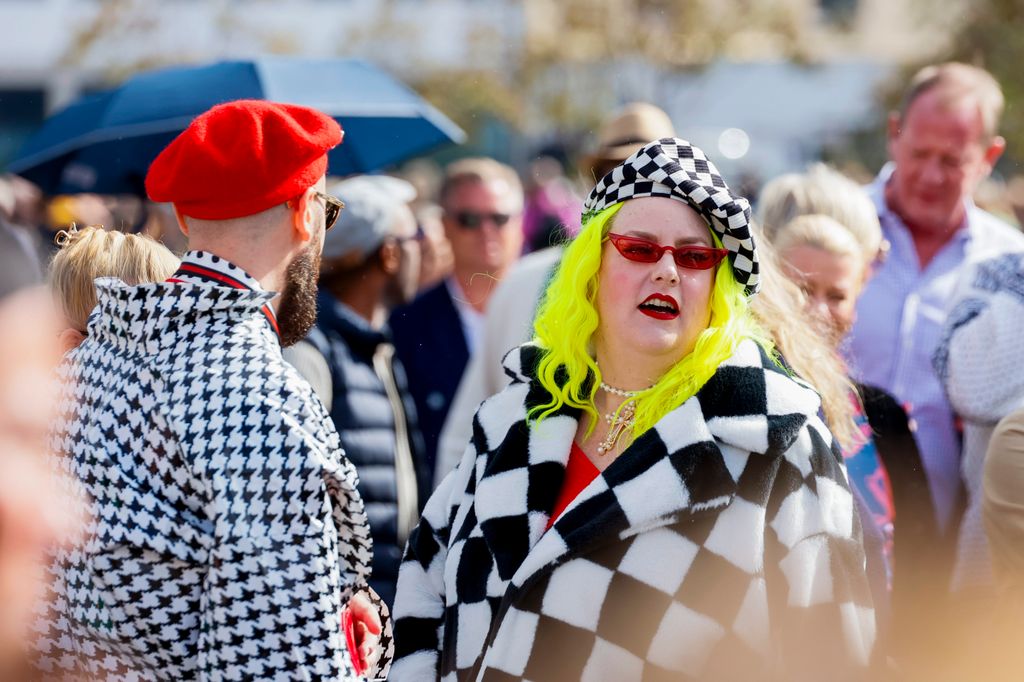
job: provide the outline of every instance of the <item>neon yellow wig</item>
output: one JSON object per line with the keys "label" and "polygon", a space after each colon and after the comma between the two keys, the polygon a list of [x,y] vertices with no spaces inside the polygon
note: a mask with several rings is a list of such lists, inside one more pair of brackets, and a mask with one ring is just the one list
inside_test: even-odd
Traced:
{"label": "neon yellow wig", "polygon": [[[539,421],[566,406],[578,408],[591,416],[588,433],[592,431],[598,418],[594,403],[594,396],[602,379],[600,370],[589,351],[593,334],[598,328],[599,319],[596,304],[603,244],[616,214],[623,204],[619,203],[602,210],[585,223],[577,237],[566,246],[560,265],[547,289],[534,324],[535,342],[543,349],[538,369],[538,379],[551,396],[551,402],[532,408],[530,418]],[[751,314],[744,287],[737,282],[727,258],[717,266],[711,297],[709,326],[699,336],[693,351],[676,363],[656,384],[635,397],[636,411],[632,434],[634,438],[653,427],[663,416],[693,396],[713,375],[721,363],[733,355],[740,342],[750,337],[771,353],[772,343]],[[719,238],[709,230],[717,247],[722,247]]]}

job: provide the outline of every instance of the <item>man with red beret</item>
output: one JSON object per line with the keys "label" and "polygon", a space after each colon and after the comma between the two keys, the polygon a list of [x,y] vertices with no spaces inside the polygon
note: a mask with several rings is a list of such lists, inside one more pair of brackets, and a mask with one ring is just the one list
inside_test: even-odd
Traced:
{"label": "man with red beret", "polygon": [[49,675],[75,674],[92,679],[346,679],[385,676],[391,641],[376,610],[379,601],[366,586],[372,546],[354,469],[343,454],[334,425],[306,382],[282,359],[281,348],[302,339],[315,321],[316,284],[323,236],[343,206],[323,191],[328,151],[342,141],[342,131],[334,120],[310,108],[259,101],[239,101],[220,105],[201,115],[154,160],[145,183],[153,201],[172,203],[190,247],[177,273],[165,283],[129,286],[115,279],[97,280],[97,304],[84,342],[67,356],[61,368],[63,412],[52,439],[60,462],[89,501],[92,519],[86,541],[56,558],[49,612],[40,626],[40,666]]}

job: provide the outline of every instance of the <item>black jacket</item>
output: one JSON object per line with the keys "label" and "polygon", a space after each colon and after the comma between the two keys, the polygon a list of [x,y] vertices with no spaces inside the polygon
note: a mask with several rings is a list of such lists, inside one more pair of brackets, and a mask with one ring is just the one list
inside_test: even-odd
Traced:
{"label": "black jacket", "polygon": [[407,372],[410,390],[415,402],[426,447],[426,459],[433,472],[439,437],[456,391],[469,359],[469,350],[458,311],[449,293],[447,284],[443,281],[416,298],[412,303],[395,309],[389,320],[397,355]]}
{"label": "black jacket", "polygon": [[952,567],[952,544],[948,538],[956,538],[955,528],[951,536],[944,536],[940,530],[922,461],[906,411],[891,395],[876,387],[858,383],[857,387],[879,456],[888,474],[893,493],[895,514],[893,546],[894,556],[891,614],[891,653],[897,657],[914,654],[908,648],[923,640],[928,641],[922,634],[932,626],[938,603],[946,599]]}
{"label": "black jacket", "polygon": [[[324,356],[330,369],[333,399],[331,415],[348,459],[355,465],[359,478],[358,489],[364,500],[374,545],[370,584],[389,605],[393,602],[397,574],[406,537],[412,526],[403,529],[400,518],[406,514],[414,525],[429,494],[429,478],[423,455],[423,442],[418,429],[415,408],[409,395],[404,370],[392,354],[387,331],[375,330],[353,311],[325,291],[318,294],[318,321],[307,338]],[[394,377],[394,388],[402,405],[408,449],[397,448],[396,414],[384,380],[389,374]]]}

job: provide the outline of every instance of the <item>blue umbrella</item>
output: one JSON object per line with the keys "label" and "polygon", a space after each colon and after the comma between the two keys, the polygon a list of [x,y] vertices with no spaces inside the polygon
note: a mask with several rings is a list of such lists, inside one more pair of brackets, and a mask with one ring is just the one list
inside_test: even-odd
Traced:
{"label": "blue umbrella", "polygon": [[461,129],[405,85],[370,64],[357,60],[264,57],[249,61],[232,61],[197,67],[175,67],[136,75],[117,88],[84,97],[46,120],[39,131],[29,139],[6,170],[29,179],[49,193],[95,192],[104,194],[143,193],[143,179],[153,158],[198,115],[218,103],[239,99],[264,99],[314,107],[336,118],[345,130],[344,142],[329,154],[329,174],[340,175],[377,171],[422,154],[442,144],[462,141],[465,136]]}

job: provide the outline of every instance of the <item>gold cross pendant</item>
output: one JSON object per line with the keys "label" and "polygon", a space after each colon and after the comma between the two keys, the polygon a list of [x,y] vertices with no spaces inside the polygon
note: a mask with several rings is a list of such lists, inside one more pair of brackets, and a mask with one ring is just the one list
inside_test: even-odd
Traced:
{"label": "gold cross pendant", "polygon": [[606,454],[612,450],[619,439],[626,430],[631,427],[634,421],[635,411],[635,404],[631,401],[619,411],[618,416],[613,413],[607,414],[605,418],[609,425],[609,430],[603,442],[598,446],[597,451],[598,455],[602,455]]}

